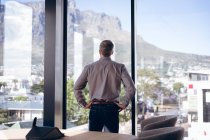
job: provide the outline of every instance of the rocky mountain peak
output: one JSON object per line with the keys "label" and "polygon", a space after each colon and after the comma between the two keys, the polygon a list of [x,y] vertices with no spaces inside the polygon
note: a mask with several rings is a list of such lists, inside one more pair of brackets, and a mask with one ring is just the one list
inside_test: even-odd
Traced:
{"label": "rocky mountain peak", "polygon": [[89,36],[94,36],[99,37],[112,33],[116,31],[121,31],[121,23],[118,17],[109,16],[104,13],[96,13],[92,11],[82,11],[80,15],[80,19],[79,22],[80,26],[79,26],[81,30],[85,31],[86,35]]}

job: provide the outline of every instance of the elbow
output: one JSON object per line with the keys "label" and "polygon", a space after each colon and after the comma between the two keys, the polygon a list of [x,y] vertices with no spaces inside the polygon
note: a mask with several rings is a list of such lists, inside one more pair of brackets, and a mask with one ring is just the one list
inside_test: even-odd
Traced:
{"label": "elbow", "polygon": [[136,94],[136,89],[134,85],[131,90],[134,96],[135,92]]}
{"label": "elbow", "polygon": [[133,89],[131,91],[132,95],[131,93],[132,97],[134,97],[136,93],[136,88],[134,86]]}
{"label": "elbow", "polygon": [[79,89],[75,86],[73,88],[74,91]]}
{"label": "elbow", "polygon": [[76,90],[80,90],[82,88],[80,86],[75,83],[75,84],[73,87],[74,92]]}
{"label": "elbow", "polygon": [[136,88],[134,88],[132,94],[133,92],[133,97],[136,93]]}
{"label": "elbow", "polygon": [[75,86],[73,88],[74,91],[79,89]]}

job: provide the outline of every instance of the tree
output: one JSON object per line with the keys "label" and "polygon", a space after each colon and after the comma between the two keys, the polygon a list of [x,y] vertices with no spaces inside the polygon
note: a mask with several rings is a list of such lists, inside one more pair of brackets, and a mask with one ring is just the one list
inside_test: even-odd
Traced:
{"label": "tree", "polygon": [[4,87],[8,85],[7,84],[6,82],[0,82],[0,89],[3,85]]}
{"label": "tree", "polygon": [[177,93],[179,94],[181,92],[181,88],[185,87],[184,86],[184,84],[180,82],[177,82],[173,84],[173,90]]}
{"label": "tree", "polygon": [[22,96],[18,96],[14,97],[14,100],[17,101],[27,101],[28,99],[28,97]]}
{"label": "tree", "polygon": [[43,93],[44,91],[44,80],[42,80],[39,84],[35,84],[31,86],[31,92],[37,94],[41,92]]}
{"label": "tree", "polygon": [[138,77],[137,90],[139,94],[137,95],[142,96],[143,100],[145,101],[149,98],[154,100],[154,101],[158,99],[157,93],[156,95],[155,92],[160,89],[161,85],[159,77],[155,72],[154,70],[148,69],[139,69],[137,72]]}
{"label": "tree", "polygon": [[181,104],[181,99],[180,95],[181,89],[182,88],[184,87],[183,83],[179,82],[177,82],[173,84],[173,90],[175,91],[179,98],[178,97],[178,101],[179,109]]}
{"label": "tree", "polygon": [[[129,104],[127,108],[123,110],[119,113],[119,121],[122,122],[126,122],[130,120],[131,118],[131,105]],[[125,95],[125,91],[123,87],[124,86],[121,86],[120,101],[123,100],[121,101],[125,100],[121,97]]]}
{"label": "tree", "polygon": [[[7,86],[7,83],[6,82],[0,82],[0,92],[2,90],[2,92],[5,92],[5,88]],[[3,89],[3,90],[2,90]]]}
{"label": "tree", "polygon": [[[88,110],[83,108],[79,106],[77,101],[74,95],[74,91],[73,89],[74,83],[73,79],[71,79],[67,81],[67,120],[72,120],[70,121],[76,120],[73,122],[77,125],[79,125],[84,124],[88,122]],[[85,88],[83,93],[86,99],[88,99],[88,92],[89,92],[87,88]]]}
{"label": "tree", "polygon": [[4,110],[0,109],[0,124],[8,122],[8,117],[7,110]]}

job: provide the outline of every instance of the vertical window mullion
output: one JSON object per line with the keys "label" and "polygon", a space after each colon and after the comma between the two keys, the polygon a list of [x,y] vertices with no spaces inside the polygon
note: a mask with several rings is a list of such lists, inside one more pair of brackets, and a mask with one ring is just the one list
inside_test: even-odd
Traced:
{"label": "vertical window mullion", "polygon": [[54,118],[55,110],[55,42],[56,36],[55,38],[56,32],[56,0],[46,0],[45,3],[45,37],[44,64],[44,113],[43,120],[44,126],[54,126],[55,116]]}
{"label": "vertical window mullion", "polygon": [[[136,77],[135,72],[135,0],[131,0],[131,76],[134,82],[135,82]],[[132,135],[135,135],[136,133],[136,114],[135,116],[136,112],[135,114],[136,110],[136,95],[135,95],[132,100],[132,119],[131,117],[132,121]]]}

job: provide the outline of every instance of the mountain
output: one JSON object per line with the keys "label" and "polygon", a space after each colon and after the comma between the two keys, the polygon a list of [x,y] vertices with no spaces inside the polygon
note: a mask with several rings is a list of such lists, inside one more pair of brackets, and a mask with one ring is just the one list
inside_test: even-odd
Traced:
{"label": "mountain", "polygon": [[[68,54],[73,54],[74,32],[78,32],[84,36],[84,50],[83,52],[85,57],[84,62],[85,64],[91,62],[93,55],[91,51],[93,45],[93,41],[90,41],[94,38],[101,39],[110,39],[115,42],[116,50],[116,60],[124,63],[128,65],[130,64],[130,57],[131,53],[130,49],[131,45],[130,39],[131,37],[130,32],[122,30],[120,19],[116,17],[110,16],[104,13],[97,13],[93,11],[81,11],[77,8],[74,0],[68,0],[68,24],[67,28],[68,34]],[[174,52],[161,49],[153,45],[146,41],[139,35],[136,38],[136,43],[137,65],[139,66],[143,64],[147,66],[151,65],[155,65],[159,68],[158,63],[164,63],[165,66],[169,66],[171,64],[175,65],[179,67],[185,67],[186,69],[191,66],[202,65],[202,67],[210,68],[210,56],[205,56],[192,54],[188,54],[179,52]],[[44,1],[35,1],[25,4],[33,9],[33,37],[32,64],[37,64],[43,61],[44,36],[45,34],[44,30],[45,24],[45,20]],[[73,55],[68,55],[68,63],[73,63]]]}

